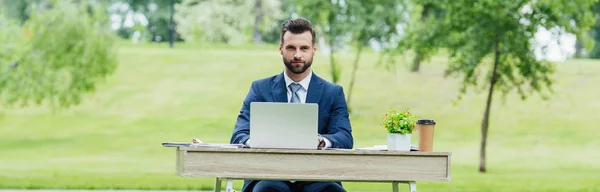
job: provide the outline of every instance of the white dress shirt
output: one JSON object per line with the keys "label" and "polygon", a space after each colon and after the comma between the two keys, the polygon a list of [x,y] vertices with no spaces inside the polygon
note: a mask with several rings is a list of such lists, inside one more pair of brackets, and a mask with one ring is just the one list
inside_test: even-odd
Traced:
{"label": "white dress shirt", "polygon": [[[306,100],[307,92],[310,82],[312,75],[312,71],[309,75],[297,83],[301,85],[301,87],[297,92],[298,95],[301,103],[306,103]],[[291,102],[292,92],[291,87],[290,89],[289,85],[295,82],[284,72],[284,78],[287,92],[287,96],[288,102]]]}

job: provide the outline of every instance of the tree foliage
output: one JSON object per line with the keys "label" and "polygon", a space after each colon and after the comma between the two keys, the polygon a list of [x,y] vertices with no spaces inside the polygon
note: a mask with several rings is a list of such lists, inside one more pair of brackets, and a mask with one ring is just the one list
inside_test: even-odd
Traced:
{"label": "tree foliage", "polygon": [[95,91],[98,82],[114,72],[117,66],[115,57],[114,34],[110,29],[107,16],[103,7],[83,1],[76,3],[69,1],[51,1],[48,9],[40,10],[33,8],[30,18],[21,27],[15,20],[10,20],[5,17],[0,17],[0,39],[4,44],[0,50],[0,103],[6,106],[23,106],[48,104],[53,107],[70,107],[81,103],[83,94]]}
{"label": "tree foliage", "polygon": [[[552,63],[543,60],[534,54],[532,40],[540,27],[548,29],[561,29],[552,33],[557,34],[571,33],[579,35],[588,30],[593,22],[592,14],[588,10],[590,5],[596,0],[580,0],[576,1],[564,0],[559,1],[549,0],[541,0],[533,1],[523,0],[511,2],[484,0],[470,4],[459,1],[445,3],[444,7],[448,10],[447,18],[439,23],[442,25],[435,29],[447,32],[449,38],[446,44],[452,60],[451,64],[447,71],[447,75],[463,75],[463,86],[460,93],[465,93],[468,86],[478,86],[482,88],[490,85],[485,83],[478,83],[478,75],[486,70],[480,67],[491,62],[485,62],[485,58],[495,52],[494,48],[497,44],[501,56],[499,62],[497,88],[505,94],[515,90],[524,100],[531,93],[542,93],[546,90],[551,91],[552,81],[550,77],[554,71]],[[491,79],[491,68],[487,68],[487,79]]]}
{"label": "tree foliage", "polygon": [[[279,33],[281,31],[277,30],[280,26],[278,24],[285,20],[284,15],[285,11],[282,6],[290,1],[272,0],[254,0],[254,6],[252,12],[251,12],[255,19],[253,29],[253,36],[254,42],[258,44],[263,43],[266,39],[268,43],[273,43],[272,38],[273,32]],[[271,36],[265,39],[264,35]]]}
{"label": "tree foliage", "polygon": [[[440,0],[432,2],[443,9],[443,19],[428,19],[422,27],[416,27],[408,31],[404,44],[421,49],[423,53],[435,53],[438,48],[445,48],[449,51],[450,62],[446,72],[446,76],[463,77],[459,97],[466,92],[468,87],[474,87],[478,90],[489,88],[488,99],[482,123],[482,138],[480,171],[485,172],[485,151],[488,122],[493,91],[498,88],[504,96],[515,91],[523,100],[532,93],[540,93],[543,97],[552,92],[552,81],[551,76],[555,70],[553,64],[536,56],[533,50],[533,37],[540,28],[553,29],[555,34],[568,33],[580,35],[588,30],[594,22],[590,7],[596,0],[520,0],[508,1],[486,0]],[[486,75],[482,83],[482,75]],[[425,54],[428,58],[432,54]]]}
{"label": "tree foliage", "polygon": [[[152,41],[168,41],[170,37],[170,18],[172,13],[171,0],[101,0],[99,1],[111,6],[109,9],[111,13],[121,16],[121,28],[118,29],[118,34],[124,38],[130,38],[133,32],[140,31],[143,37]],[[147,20],[147,25],[143,26],[134,19],[134,27],[124,27],[123,25],[128,14],[132,15],[136,13],[143,15]],[[128,9],[122,9],[118,5],[122,4],[127,5]],[[174,0],[174,3],[181,3],[182,0]],[[177,36],[175,36],[175,40],[179,40]]]}
{"label": "tree foliage", "polygon": [[255,11],[255,0],[250,1],[246,0],[184,0],[176,6],[176,12],[174,18],[180,27],[176,28],[186,42],[219,42],[235,44],[249,42],[249,38],[256,18],[255,14],[263,14],[262,21],[258,27],[262,32],[267,33],[275,29],[279,26],[277,22],[282,16],[282,9],[279,1],[275,0],[261,0],[261,10]]}
{"label": "tree foliage", "polygon": [[[413,26],[418,28],[423,27],[428,27],[423,25],[427,20],[434,19],[440,19],[440,14],[441,16],[443,10],[436,6],[434,0],[424,0],[420,2],[422,4],[420,12],[421,12],[418,18],[418,22],[414,22]],[[436,50],[429,50],[425,47],[430,47],[433,45],[422,44],[418,44],[413,47],[414,56],[411,69],[412,72],[418,72],[423,58],[429,57]],[[438,38],[435,36],[443,35],[441,34],[430,33],[430,34],[419,36],[416,37],[421,38],[430,39],[433,38]],[[426,41],[424,42],[437,43],[432,41]],[[414,37],[406,37],[409,38],[417,38],[413,36]]]}
{"label": "tree foliage", "polygon": [[43,5],[48,0],[0,0],[0,9],[5,9],[0,11],[4,12],[4,16],[10,19],[14,19],[18,21],[19,24],[21,24],[25,22],[25,21],[29,19],[31,10],[33,8],[37,5]]}
{"label": "tree foliage", "polygon": [[338,83],[341,77],[341,65],[336,58],[336,53],[346,45],[351,39],[353,28],[352,22],[353,18],[349,11],[349,7],[346,1],[327,1],[310,0],[306,1],[297,1],[295,11],[299,17],[305,18],[311,21],[320,37],[324,39],[326,45],[318,46],[322,49],[327,48],[329,53],[330,61],[330,71],[333,83]]}
{"label": "tree foliage", "polygon": [[600,59],[600,2],[596,2],[592,7],[592,10],[594,14],[595,20],[595,24],[591,30],[590,35],[593,40],[594,44],[593,49],[589,52],[589,57],[597,59]]}

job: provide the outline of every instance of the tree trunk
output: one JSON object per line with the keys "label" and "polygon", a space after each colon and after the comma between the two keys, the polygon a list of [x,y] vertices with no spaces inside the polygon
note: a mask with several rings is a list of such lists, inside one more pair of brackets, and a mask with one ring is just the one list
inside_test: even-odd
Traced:
{"label": "tree trunk", "polygon": [[581,58],[583,57],[582,53],[584,48],[583,45],[583,43],[580,37],[577,37],[575,47],[575,58]]}
{"label": "tree trunk", "polygon": [[416,52],[415,58],[413,60],[413,64],[411,70],[413,72],[418,72],[420,68],[420,63],[422,59],[422,57],[420,53],[418,52]]}
{"label": "tree trunk", "polygon": [[169,47],[172,48],[174,47],[175,29],[174,16],[175,9],[174,8],[175,4],[175,0],[170,0],[170,15],[169,32]]}
{"label": "tree trunk", "polygon": [[335,61],[334,56],[335,51],[334,49],[334,45],[333,41],[329,41],[330,51],[330,60],[331,68],[332,80],[334,84],[338,84],[337,83],[339,79],[339,75],[337,70]]}
{"label": "tree trunk", "polygon": [[349,87],[348,96],[347,100],[348,108],[351,109],[351,98],[356,76],[357,68],[358,70],[358,65],[360,58],[360,57],[362,50],[362,46],[360,43],[356,43],[358,44],[357,51],[354,63],[353,70]]}
{"label": "tree trunk", "polygon": [[482,135],[481,146],[480,167],[479,172],[486,172],[486,168],[485,164],[486,158],[486,151],[487,137],[489,122],[490,111],[494,87],[496,83],[497,73],[497,69],[499,62],[500,55],[498,38],[496,38],[495,44],[494,63],[491,80],[490,81],[490,86],[487,101],[486,107],[482,123]]}
{"label": "tree trunk", "polygon": [[260,26],[262,22],[264,13],[263,14],[262,5],[262,0],[256,0],[256,2],[254,6],[254,10],[256,15],[255,18],[255,22],[253,28],[253,39],[256,44],[262,44],[262,34],[260,30]]}
{"label": "tree trunk", "polygon": [[[418,72],[420,68],[420,64],[422,60],[422,54],[417,50],[419,49],[415,49],[415,57],[413,60],[411,71],[414,72]],[[422,11],[420,20],[421,22],[425,22],[429,15],[430,9],[431,11],[432,5],[428,3],[426,4],[425,4]]]}

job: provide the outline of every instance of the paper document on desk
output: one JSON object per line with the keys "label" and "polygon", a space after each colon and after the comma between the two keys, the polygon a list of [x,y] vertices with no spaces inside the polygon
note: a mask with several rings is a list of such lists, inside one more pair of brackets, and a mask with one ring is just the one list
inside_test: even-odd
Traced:
{"label": "paper document on desk", "polygon": [[210,148],[242,148],[245,146],[242,144],[218,144],[200,143],[196,143],[192,144],[188,147],[193,147]]}
{"label": "paper document on desk", "polygon": [[192,140],[192,145],[191,143],[190,147],[195,147],[214,148],[243,148],[244,146],[244,144],[217,144],[203,143],[200,139],[194,138]]}
{"label": "paper document on desk", "polygon": [[204,143],[200,140],[196,138],[192,138],[192,143],[172,142],[168,142],[162,143],[163,146],[168,147],[191,147],[210,148],[242,148],[245,146],[242,144],[218,144]]}
{"label": "paper document on desk", "polygon": [[191,143],[177,142],[164,142],[161,144],[165,147],[188,147],[190,144]]}
{"label": "paper document on desk", "polygon": [[209,148],[243,148],[243,144],[217,144],[197,143],[189,143],[171,142],[166,142],[161,144],[166,147],[190,147]]}

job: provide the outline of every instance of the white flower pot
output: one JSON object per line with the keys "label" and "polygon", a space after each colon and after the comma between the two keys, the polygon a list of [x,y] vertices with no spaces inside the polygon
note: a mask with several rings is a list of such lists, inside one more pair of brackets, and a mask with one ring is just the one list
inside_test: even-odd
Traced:
{"label": "white flower pot", "polygon": [[388,138],[387,149],[390,151],[410,151],[411,145],[411,134],[404,134],[390,133],[389,135],[388,133]]}

